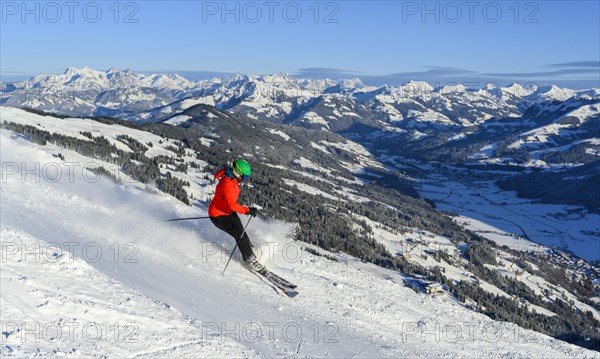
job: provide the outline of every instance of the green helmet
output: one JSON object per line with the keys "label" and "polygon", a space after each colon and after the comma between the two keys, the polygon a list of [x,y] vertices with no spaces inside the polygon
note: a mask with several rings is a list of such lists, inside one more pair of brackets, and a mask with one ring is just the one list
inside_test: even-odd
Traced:
{"label": "green helmet", "polygon": [[240,175],[244,180],[251,176],[251,167],[245,160],[241,159],[236,159],[233,163],[232,169]]}

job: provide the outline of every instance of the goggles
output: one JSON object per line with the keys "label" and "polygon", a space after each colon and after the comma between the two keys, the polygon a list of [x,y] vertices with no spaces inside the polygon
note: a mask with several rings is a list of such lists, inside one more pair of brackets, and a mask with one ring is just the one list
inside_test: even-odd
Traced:
{"label": "goggles", "polygon": [[233,169],[232,167],[235,176],[241,178],[242,181],[246,181],[250,176],[243,174],[242,174],[234,167]]}

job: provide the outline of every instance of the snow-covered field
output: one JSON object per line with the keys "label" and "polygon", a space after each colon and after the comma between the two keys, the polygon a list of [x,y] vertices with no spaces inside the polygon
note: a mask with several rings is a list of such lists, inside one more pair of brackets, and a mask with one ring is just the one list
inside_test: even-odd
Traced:
{"label": "snow-covered field", "polygon": [[538,244],[548,247],[556,247],[568,249],[580,257],[589,260],[600,260],[600,239],[592,233],[600,233],[600,215],[589,213],[583,208],[575,206],[536,203],[529,199],[518,198],[515,191],[502,191],[491,181],[482,181],[474,183],[461,182],[442,176],[422,182],[418,188],[421,195],[435,201],[438,209],[460,214],[455,220],[466,227],[502,245],[507,245],[515,249],[527,251],[543,251]]}
{"label": "snow-covered field", "polygon": [[[401,274],[338,255],[339,261],[333,262],[300,250],[303,245],[285,238],[291,225],[260,219],[252,221],[249,230],[264,263],[271,269],[299,285],[300,295],[293,299],[282,296],[237,261],[232,262],[225,275],[220,274],[234,242],[206,221],[164,223],[162,219],[206,214],[205,209],[197,206],[188,207],[168,196],[131,181],[119,185],[106,178],[90,181],[96,177],[78,167],[70,167],[54,158],[55,148],[33,144],[9,131],[1,130],[0,137],[3,171],[0,191],[1,257],[2,357],[46,356],[165,357],[573,357],[599,357],[596,353],[508,323],[494,321],[449,300],[416,293],[403,286]],[[60,176],[44,173],[49,164],[62,170]],[[59,149],[68,158],[76,155],[69,150]],[[5,163],[18,164],[9,171],[5,171]]]}

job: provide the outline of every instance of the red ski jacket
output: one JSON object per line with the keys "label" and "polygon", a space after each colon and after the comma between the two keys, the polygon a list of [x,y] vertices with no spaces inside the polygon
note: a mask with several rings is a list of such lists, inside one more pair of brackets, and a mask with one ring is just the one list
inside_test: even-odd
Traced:
{"label": "red ski jacket", "polygon": [[214,179],[220,179],[217,185],[215,195],[210,204],[208,212],[209,216],[212,217],[228,216],[235,212],[242,214],[248,213],[250,207],[243,206],[237,203],[240,191],[239,185],[237,179],[228,177],[225,173],[225,168],[215,174]]}

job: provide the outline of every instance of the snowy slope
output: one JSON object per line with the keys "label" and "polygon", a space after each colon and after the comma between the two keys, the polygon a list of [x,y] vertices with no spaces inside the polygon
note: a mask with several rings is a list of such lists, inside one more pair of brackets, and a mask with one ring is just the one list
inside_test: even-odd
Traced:
{"label": "snowy slope", "polygon": [[[280,295],[236,262],[232,263],[225,277],[220,274],[232,242],[206,222],[160,223],[163,218],[204,214],[204,209],[185,206],[167,195],[150,193],[139,183],[116,184],[104,178],[94,182],[84,180],[89,174],[78,169],[70,176],[69,167],[55,159],[56,148],[35,145],[7,130],[0,132],[2,163],[19,163],[17,172],[3,170],[1,194],[2,284],[3,356],[57,356],[67,354],[83,357],[92,356],[281,357],[285,356],[316,357],[405,357],[409,356],[524,357],[599,357],[595,353],[510,324],[497,322],[469,310],[447,298],[436,298],[418,294],[402,285],[402,277],[397,273],[340,256],[337,263],[301,251],[300,245],[284,238],[289,225],[261,220],[251,222],[249,232],[262,250],[261,262],[299,285],[301,294],[292,300]],[[53,327],[66,328],[66,324],[74,326],[74,336],[52,334]],[[98,338],[91,328],[107,328],[111,323],[121,335],[116,337],[109,327]],[[42,175],[50,167],[61,168],[62,176]],[[25,170],[37,167],[41,168],[39,177]],[[67,158],[74,155],[70,150],[59,149]],[[28,334],[31,329],[40,336]]]}
{"label": "snowy slope", "polygon": [[[3,290],[1,299],[3,341],[0,351],[3,357],[48,356],[103,356],[109,354],[116,357],[136,356],[153,357],[162,357],[166,355],[189,356],[199,352],[206,356],[233,356],[260,357],[257,353],[230,339],[225,338],[197,337],[198,326],[193,320],[167,304],[150,298],[141,293],[98,271],[83,259],[71,255],[69,251],[54,246],[22,230],[3,225],[0,231],[2,245],[5,252],[1,281]],[[34,249],[22,259],[22,248]]]}
{"label": "snowy slope", "polygon": [[[594,104],[581,106],[557,119],[548,125],[538,127],[534,129],[518,135],[519,139],[510,144],[508,147],[514,149],[534,149],[560,147],[561,143],[557,143],[557,141],[563,141],[567,138],[573,138],[578,139],[582,137],[582,132],[578,127],[574,127],[572,123],[583,124],[600,115],[600,104]],[[590,142],[597,141],[594,137],[583,142]],[[580,144],[581,142],[572,141],[571,145]]]}

